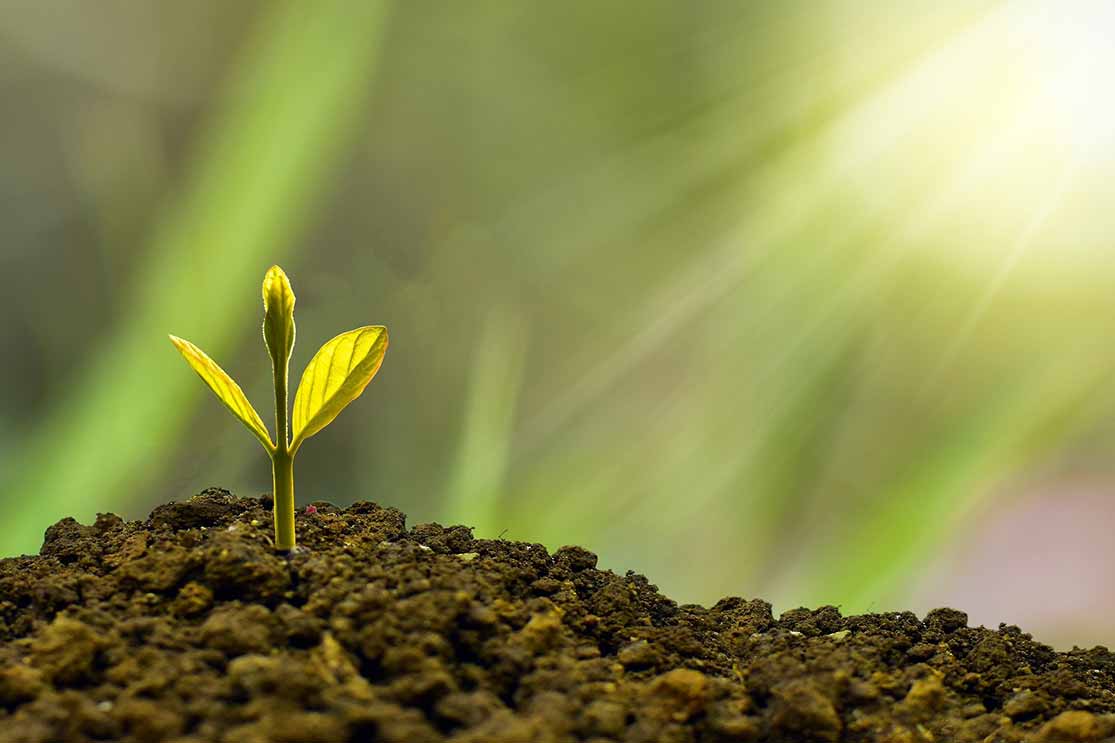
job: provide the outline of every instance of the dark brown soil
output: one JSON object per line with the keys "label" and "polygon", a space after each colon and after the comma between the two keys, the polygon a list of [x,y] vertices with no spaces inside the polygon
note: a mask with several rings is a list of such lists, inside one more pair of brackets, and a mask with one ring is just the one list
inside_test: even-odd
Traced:
{"label": "dark brown soil", "polygon": [[91,527],[67,519],[49,528],[40,556],[0,560],[0,742],[124,740],[233,743],[371,741],[471,743],[761,741],[885,741],[889,743],[1115,740],[1115,657],[1104,648],[1057,653],[1013,627],[969,628],[962,612],[941,608],[921,620],[909,612],[843,618],[834,607],[789,611],[776,620],[766,602],[727,597],[711,608],[676,605],[640,575],[597,571],[595,555],[576,546],[549,553],[541,545],[473,539],[469,529],[428,524],[406,529],[402,512],[368,503],[299,514],[300,549],[288,557],[271,551],[269,503],[212,489],[186,502],[160,506],[144,524],[102,514]]}

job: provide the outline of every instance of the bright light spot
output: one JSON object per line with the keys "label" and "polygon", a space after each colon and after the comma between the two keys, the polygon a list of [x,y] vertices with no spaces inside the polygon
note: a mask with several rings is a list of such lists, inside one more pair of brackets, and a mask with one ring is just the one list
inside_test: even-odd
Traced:
{"label": "bright light spot", "polygon": [[898,74],[893,83],[863,102],[832,130],[831,163],[848,187],[857,188],[864,208],[877,219],[890,220],[894,249],[913,247],[929,252],[931,259],[966,267],[982,276],[999,276],[1003,269],[1047,283],[1115,280],[1110,259],[1115,249],[1115,34],[1115,0],[1015,0],[999,6]]}
{"label": "bright light spot", "polygon": [[1034,3],[1019,10],[1018,23],[1022,37],[1032,43],[1034,73],[1049,109],[1051,120],[1080,156],[1110,159],[1115,138],[1115,93],[1111,85],[1115,75],[1115,3],[1108,0],[1078,1],[1065,3],[1056,2]]}

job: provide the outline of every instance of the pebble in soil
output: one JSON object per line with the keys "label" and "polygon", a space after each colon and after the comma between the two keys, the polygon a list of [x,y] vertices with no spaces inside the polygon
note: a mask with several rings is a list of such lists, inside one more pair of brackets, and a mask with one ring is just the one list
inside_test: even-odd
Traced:
{"label": "pebble in soil", "polygon": [[843,617],[832,607],[793,610],[775,619],[764,601],[725,598],[710,608],[676,605],[640,575],[597,570],[594,554],[576,546],[549,552],[540,545],[473,538],[469,529],[426,524],[407,529],[402,512],[363,501],[343,510],[321,502],[299,518],[300,549],[288,556],[270,549],[271,516],[267,499],[239,499],[222,490],[209,490],[185,502],[159,506],[142,524],[103,514],[89,527],[67,518],[49,529],[40,555],[0,560],[0,743],[116,740],[232,743],[374,741],[406,743],[688,743],[692,742],[1081,743],[1115,740],[1115,657],[1104,648],[1057,653],[1013,627],[969,628],[962,612],[941,608],[921,620],[909,612]]}

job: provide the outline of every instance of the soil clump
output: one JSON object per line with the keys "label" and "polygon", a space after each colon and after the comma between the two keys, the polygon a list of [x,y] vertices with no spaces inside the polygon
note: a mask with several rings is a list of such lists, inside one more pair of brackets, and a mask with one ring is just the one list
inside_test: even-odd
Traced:
{"label": "soil clump", "polygon": [[834,607],[792,610],[775,619],[766,601],[726,598],[709,608],[674,603],[641,575],[597,570],[595,555],[577,546],[550,552],[540,545],[474,538],[469,528],[421,524],[408,529],[401,511],[362,501],[342,510],[323,502],[298,516],[299,549],[287,556],[272,551],[270,502],[211,489],[187,501],[159,506],[144,523],[101,514],[89,527],[67,518],[48,529],[40,555],[0,560],[0,743],[49,743],[79,741],[270,743],[381,741],[388,743],[800,743],[1082,743],[1115,740],[1115,656],[1104,648],[1057,653],[1014,627],[970,628],[963,612],[939,608],[921,620],[910,612],[844,617]]}

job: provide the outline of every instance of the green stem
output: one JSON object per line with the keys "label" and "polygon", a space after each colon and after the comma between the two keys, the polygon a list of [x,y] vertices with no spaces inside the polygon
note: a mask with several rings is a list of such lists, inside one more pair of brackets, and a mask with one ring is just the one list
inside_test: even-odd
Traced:
{"label": "green stem", "polygon": [[275,549],[281,551],[291,551],[295,546],[293,455],[289,447],[288,412],[288,401],[289,349],[273,355],[273,365],[275,396],[276,447],[272,455],[273,483],[273,510],[275,537]]}
{"label": "green stem", "polygon": [[[273,507],[276,550],[289,551],[295,547],[295,510],[293,468],[293,457],[285,451],[278,451],[272,456],[273,474],[273,490],[274,502]],[[285,440],[281,448],[285,450]]]}

